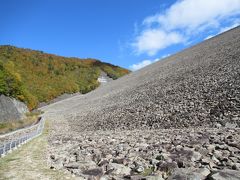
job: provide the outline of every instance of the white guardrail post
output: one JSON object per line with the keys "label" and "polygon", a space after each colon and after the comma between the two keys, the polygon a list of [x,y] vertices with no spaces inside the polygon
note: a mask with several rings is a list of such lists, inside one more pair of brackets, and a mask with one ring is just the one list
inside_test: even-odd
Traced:
{"label": "white guardrail post", "polygon": [[[19,130],[9,133],[11,137],[10,139],[4,140],[4,141],[2,144],[0,141],[0,157],[2,157],[9,152],[10,152],[14,149],[16,149],[22,145],[20,144],[24,144],[34,138],[42,134],[44,128],[45,120],[43,117],[41,117],[39,122],[35,125],[31,126],[31,127],[20,130]],[[20,137],[17,137],[16,133],[20,133],[20,132],[25,135],[21,135]],[[5,136],[4,134],[3,136]],[[35,128],[37,129],[34,129]],[[32,129],[34,130],[31,130]]]}

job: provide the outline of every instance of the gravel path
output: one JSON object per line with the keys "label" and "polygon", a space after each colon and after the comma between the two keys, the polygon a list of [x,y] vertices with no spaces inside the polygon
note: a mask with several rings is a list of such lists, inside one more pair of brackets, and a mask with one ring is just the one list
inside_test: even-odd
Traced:
{"label": "gravel path", "polygon": [[166,179],[192,178],[203,179],[209,178],[216,179],[240,179],[240,129],[240,89],[240,26],[230,31],[153,64],[147,67],[111,82],[85,95],[76,96],[42,108],[45,117],[53,122],[49,142],[52,146],[49,150],[49,155],[52,168],[61,169],[66,169],[80,177],[87,178],[104,179],[150,179],[154,177]]}

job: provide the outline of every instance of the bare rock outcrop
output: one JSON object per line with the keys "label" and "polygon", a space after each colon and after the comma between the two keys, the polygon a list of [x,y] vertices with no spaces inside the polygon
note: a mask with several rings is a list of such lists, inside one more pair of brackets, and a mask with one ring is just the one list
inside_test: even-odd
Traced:
{"label": "bare rock outcrop", "polygon": [[11,120],[17,120],[22,119],[24,118],[26,113],[30,111],[28,109],[27,107],[24,103],[17,100],[13,98],[8,97],[4,95],[0,95],[0,122],[3,122]]}

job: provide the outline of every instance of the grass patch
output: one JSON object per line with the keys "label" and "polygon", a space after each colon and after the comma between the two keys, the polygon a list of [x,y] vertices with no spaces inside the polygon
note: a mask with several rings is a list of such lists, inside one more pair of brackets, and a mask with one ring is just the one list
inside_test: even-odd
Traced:
{"label": "grass patch", "polygon": [[9,162],[14,161],[20,159],[18,158],[9,158],[5,160],[7,161],[5,162]]}
{"label": "grass patch", "polygon": [[40,112],[35,112],[33,113],[28,113],[26,114],[26,118],[22,120],[13,121],[13,120],[5,122],[1,122],[0,125],[0,134],[4,134],[15,130],[29,126],[34,124],[38,122],[38,117],[39,119]]}
{"label": "grass patch", "polygon": [[152,174],[153,170],[152,168],[147,168],[140,174],[143,176],[148,176]]}
{"label": "grass patch", "polygon": [[54,170],[50,169],[47,163],[47,152],[48,142],[47,140],[49,132],[49,123],[50,122],[46,121],[44,130],[42,135],[21,146],[21,147],[8,154],[4,157],[0,159],[0,180],[4,179],[17,179],[15,180],[22,179],[26,180],[41,179],[61,180],[72,179],[76,179],[69,174],[62,171]]}

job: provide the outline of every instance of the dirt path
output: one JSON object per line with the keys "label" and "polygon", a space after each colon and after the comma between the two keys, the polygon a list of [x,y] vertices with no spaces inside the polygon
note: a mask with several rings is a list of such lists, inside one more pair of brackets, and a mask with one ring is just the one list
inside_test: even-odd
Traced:
{"label": "dirt path", "polygon": [[47,163],[46,154],[48,144],[47,140],[49,128],[49,123],[46,123],[45,131],[42,135],[37,138],[26,144],[22,145],[22,147],[8,154],[4,157],[0,159],[0,179],[16,179],[33,180],[37,179],[46,180],[55,179],[59,180],[64,179],[76,179],[72,175],[66,172],[53,170],[49,169]]}

